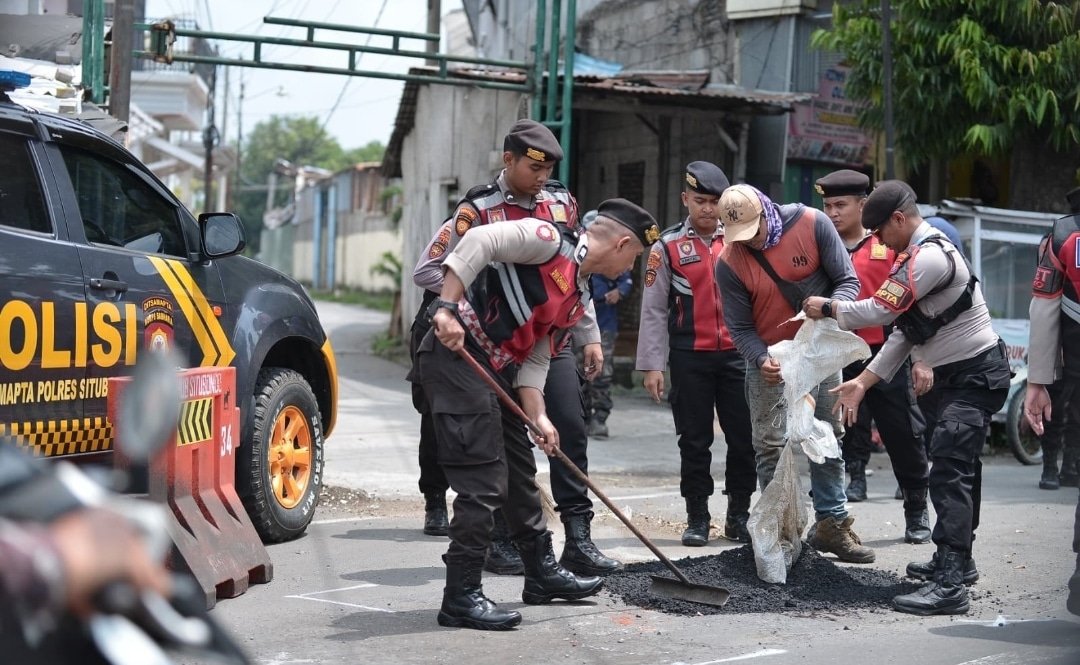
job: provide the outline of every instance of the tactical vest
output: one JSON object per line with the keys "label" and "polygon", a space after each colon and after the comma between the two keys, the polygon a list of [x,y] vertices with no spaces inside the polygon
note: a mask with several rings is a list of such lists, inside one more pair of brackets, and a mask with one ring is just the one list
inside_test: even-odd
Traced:
{"label": "tactical vest", "polygon": [[1065,340],[1080,339],[1080,215],[1070,215],[1055,220],[1052,232],[1042,240],[1039,251],[1039,261],[1033,283],[1033,294],[1037,297],[1061,297],[1060,333],[1066,374],[1073,378],[1080,378],[1080,343],[1064,344]]}
{"label": "tactical vest", "polygon": [[541,192],[539,200],[534,200],[534,208],[531,210],[507,201],[504,194],[495,182],[475,187],[467,192],[464,199],[473,205],[479,213],[479,219],[469,219],[469,211],[463,208],[455,222],[455,230],[460,236],[473,226],[503,221],[510,221],[528,218],[535,218],[574,228],[577,222],[576,204],[567,190],[558,181],[549,181]]}
{"label": "tactical vest", "polygon": [[727,351],[735,348],[723,317],[721,294],[715,278],[715,265],[725,245],[721,236],[710,244],[699,236],[689,236],[684,231],[685,225],[681,224],[663,233],[661,238],[671,275],[668,297],[669,348],[699,351]]}
{"label": "tactical vest", "polygon": [[[882,283],[889,277],[889,273],[895,259],[895,253],[874,236],[868,234],[849,254],[860,282],[860,290],[857,300],[871,297]],[[888,334],[888,328],[884,326],[872,326],[852,331],[871,346],[878,346],[883,344]]]}
{"label": "tactical vest", "polygon": [[516,264],[496,262],[486,267],[469,288],[459,309],[460,318],[472,336],[488,356],[492,367],[498,372],[511,363],[520,364],[525,361],[538,340],[550,333],[552,337],[551,355],[556,355],[569,338],[569,331],[585,313],[585,304],[591,296],[586,285],[583,290],[578,283],[579,264],[574,260],[578,234],[566,227],[556,225],[561,234],[560,248],[553,258],[542,264]]}
{"label": "tactical vest", "polygon": [[[973,293],[978,280],[970,264],[963,258],[970,276],[965,289],[951,305],[935,317],[929,317],[918,308],[916,299],[908,303],[906,308],[894,322],[895,326],[903,332],[907,340],[917,345],[923,345],[944,326],[956,319],[958,315],[971,307]],[[956,272],[955,247],[944,237],[934,234],[923,239],[916,245],[898,256],[890,272],[890,280],[897,282],[910,292],[909,273],[903,268],[912,261],[924,244],[935,244],[942,248],[950,264],[949,276],[923,297],[928,297],[942,291],[950,285]]]}

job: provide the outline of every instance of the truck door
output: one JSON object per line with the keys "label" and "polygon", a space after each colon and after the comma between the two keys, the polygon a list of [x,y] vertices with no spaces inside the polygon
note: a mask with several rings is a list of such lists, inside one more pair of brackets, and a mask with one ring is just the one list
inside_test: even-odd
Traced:
{"label": "truck door", "polygon": [[[78,215],[71,223],[73,238],[81,231],[86,242],[77,246],[85,277],[87,305],[97,312],[101,311],[102,331],[114,342],[87,367],[88,381],[103,383],[111,376],[128,374],[143,349],[172,347],[192,367],[219,364],[228,365],[234,354],[217,318],[225,305],[217,269],[211,264],[190,260],[198,247],[191,246],[198,233],[189,214],[151,177],[136,164],[69,144],[57,143]],[[106,413],[105,393],[84,403],[88,414]]]}
{"label": "truck door", "polygon": [[90,310],[84,300],[82,272],[76,248],[69,242],[65,228],[52,213],[61,207],[43,178],[47,173],[42,146],[14,127],[0,124],[0,152],[6,161],[0,171],[0,297],[0,433],[14,435],[40,455],[47,456],[97,451],[110,441],[104,420],[84,418],[80,394],[85,388],[86,367],[95,352],[89,337]]}

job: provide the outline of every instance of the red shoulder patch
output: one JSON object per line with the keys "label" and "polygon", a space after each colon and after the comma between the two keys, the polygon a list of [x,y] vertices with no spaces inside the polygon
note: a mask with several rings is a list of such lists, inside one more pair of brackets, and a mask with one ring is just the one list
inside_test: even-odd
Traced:
{"label": "red shoulder patch", "polygon": [[914,301],[914,296],[910,288],[905,284],[893,279],[889,279],[874,293],[873,298],[881,303],[890,310],[896,312],[902,312],[907,310],[911,306]]}
{"label": "red shoulder patch", "polygon": [[536,232],[537,237],[545,241],[550,242],[556,240],[556,233],[554,228],[549,224],[543,224],[537,227]]}
{"label": "red shoulder patch", "polygon": [[455,222],[455,230],[458,236],[463,236],[469,229],[473,227],[477,219],[477,214],[472,208],[463,206],[459,210]]}

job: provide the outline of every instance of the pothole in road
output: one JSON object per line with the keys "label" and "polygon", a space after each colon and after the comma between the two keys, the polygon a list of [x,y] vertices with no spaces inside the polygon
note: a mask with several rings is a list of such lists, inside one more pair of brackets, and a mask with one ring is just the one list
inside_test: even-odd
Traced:
{"label": "pothole in road", "polygon": [[607,593],[620,599],[626,604],[676,615],[740,614],[744,613],[841,614],[862,610],[891,610],[891,599],[897,595],[909,593],[919,587],[918,583],[906,580],[890,572],[867,567],[842,567],[823,557],[812,548],[806,547],[788,575],[787,585],[762,582],[757,576],[752,546],[746,545],[709,556],[685,558],[674,562],[692,582],[729,589],[731,596],[724,608],[659,597],[649,593],[650,574],[675,578],[660,561],[630,564],[624,571],[607,576],[604,588]]}

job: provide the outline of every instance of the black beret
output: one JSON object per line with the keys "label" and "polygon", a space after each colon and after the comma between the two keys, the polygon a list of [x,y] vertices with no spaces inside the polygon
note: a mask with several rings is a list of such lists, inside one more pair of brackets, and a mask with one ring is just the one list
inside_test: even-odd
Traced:
{"label": "black beret", "polygon": [[887,180],[879,183],[864,203],[861,222],[863,227],[869,230],[873,230],[885,223],[895,211],[899,210],[908,203],[915,203],[916,199],[913,189],[904,182],[897,180]]}
{"label": "black beret", "polygon": [[654,218],[649,212],[637,205],[623,198],[615,198],[603,201],[597,208],[598,215],[608,218],[621,224],[632,231],[636,237],[640,240],[645,248],[649,248],[659,237],[660,233],[659,228]]}
{"label": "black beret", "polygon": [[528,119],[517,120],[504,139],[504,150],[525,156],[538,162],[557,161],[563,159],[563,151],[558,141],[550,129],[536,121]]}
{"label": "black beret", "polygon": [[866,195],[869,190],[870,180],[867,175],[850,169],[845,169],[832,172],[817,180],[815,184],[815,191],[824,198],[851,195],[861,196]]}
{"label": "black beret", "polygon": [[723,191],[729,187],[730,183],[727,177],[719,167],[707,161],[694,161],[687,165],[685,171],[686,188],[696,192],[718,196],[722,195]]}
{"label": "black beret", "polygon": [[1066,200],[1069,205],[1071,213],[1075,214],[1080,213],[1080,187],[1076,187],[1068,192],[1065,196]]}

